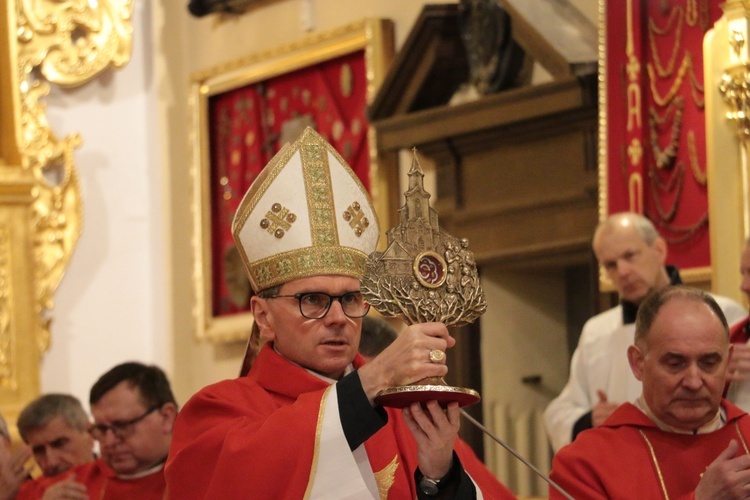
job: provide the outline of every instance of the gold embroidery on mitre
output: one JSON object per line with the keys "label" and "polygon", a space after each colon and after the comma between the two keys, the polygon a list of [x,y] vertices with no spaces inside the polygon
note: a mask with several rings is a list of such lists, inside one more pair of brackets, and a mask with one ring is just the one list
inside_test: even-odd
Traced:
{"label": "gold embroidery on mitre", "polygon": [[334,205],[333,192],[328,161],[327,147],[317,141],[311,140],[301,146],[300,151],[308,208],[311,236],[313,246],[333,246],[338,245],[337,227],[334,215],[331,209]]}
{"label": "gold embroidery on mitre", "polygon": [[253,277],[255,289],[260,290],[306,276],[310,276],[312,271],[316,274],[342,274],[361,278],[365,268],[366,255],[356,249],[345,247],[306,247],[270,256],[264,259],[248,264],[249,275]]}
{"label": "gold embroidery on mitre", "polygon": [[364,231],[369,225],[369,220],[365,215],[359,203],[355,201],[344,211],[342,215],[344,219],[354,231],[355,235],[360,238]]}
{"label": "gold embroidery on mitre", "polygon": [[398,460],[398,455],[396,455],[388,465],[380,471],[374,473],[381,500],[386,500],[388,496],[388,492],[395,481],[395,475],[399,465]]}
{"label": "gold embroidery on mitre", "polygon": [[281,239],[290,228],[297,218],[295,214],[290,212],[287,208],[283,207],[280,203],[273,203],[271,209],[267,212],[265,217],[260,222],[260,227],[266,230],[269,234],[273,234],[277,238]]}

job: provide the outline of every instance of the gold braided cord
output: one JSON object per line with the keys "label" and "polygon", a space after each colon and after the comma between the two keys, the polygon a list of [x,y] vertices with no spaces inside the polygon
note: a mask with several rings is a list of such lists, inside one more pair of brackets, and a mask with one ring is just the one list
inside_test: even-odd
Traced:
{"label": "gold braided cord", "polygon": [[[674,184],[673,180],[676,176],[677,183],[677,187],[675,191],[673,202],[668,210],[664,209],[661,204],[657,189],[658,182],[652,182],[651,185],[652,196],[654,201],[654,205],[656,208],[659,215],[663,220],[668,222],[673,220],[681,197],[684,175],[684,168],[680,162],[674,172],[668,184]],[[653,169],[649,169],[649,173],[650,177],[655,180],[658,177]]]}
{"label": "gold braided cord", "polygon": [[[665,28],[658,28],[652,18],[649,18],[649,43],[653,59],[656,65],[657,72],[661,78],[666,78],[673,72],[679,50],[683,23],[682,7],[674,6],[671,12]],[[677,18],[677,25],[675,29],[675,39],[671,55],[666,68],[661,63],[660,57],[657,49],[654,35],[666,36],[671,30],[673,22]]]}
{"label": "gold braided cord", "polygon": [[684,100],[678,96],[677,98],[671,101],[662,115],[659,114],[657,109],[653,107],[649,107],[649,112],[651,116],[657,125],[664,125],[669,118],[670,114],[674,114],[676,110],[674,109],[678,106],[683,107],[684,105]]}
{"label": "gold braided cord", "polygon": [[[693,100],[696,105],[696,107],[700,109],[704,109],[705,105],[705,100],[703,96],[701,95],[702,91],[698,91],[692,84],[691,88],[690,88]],[[691,82],[692,83],[692,79]]]}
{"label": "gold braided cord", "polygon": [[668,110],[673,107],[674,111],[672,122],[669,144],[665,149],[661,149],[659,143],[659,131],[656,129],[660,119],[666,121],[667,117],[667,113],[661,118],[653,107],[649,107],[649,124],[650,140],[654,158],[658,168],[662,169],[672,167],[677,156],[680,136],[682,128],[682,121],[684,102],[681,96],[677,96],[670,104]]}
{"label": "gold braided cord", "polygon": [[684,167],[683,162],[678,162],[676,165],[671,174],[666,182],[662,181],[657,170],[650,166],[648,176],[659,189],[665,192],[672,192],[679,181],[681,182],[679,178],[685,174],[680,173],[684,171]]}
{"label": "gold braided cord", "polygon": [[696,0],[687,0],[686,9],[687,7],[686,18],[686,23],[690,26],[695,26],[697,21],[698,16]]}
{"label": "gold braided cord", "polygon": [[648,446],[652,461],[655,467],[659,481],[665,500],[669,500],[669,497],[664,480],[663,475],[656,457],[654,449],[650,441],[643,430],[639,428],[639,432]]}
{"label": "gold braided cord", "polygon": [[[669,496],[667,491],[662,472],[655,454],[653,446],[643,430],[639,428],[639,432],[648,446],[651,458],[656,470],[665,500],[669,500]],[[750,454],[750,450],[749,450],[745,440],[740,431],[739,426],[739,422],[735,420],[735,429],[741,443],[746,454]]]}
{"label": "gold braided cord", "polygon": [[652,95],[657,105],[662,106],[668,105],[676,95],[682,83],[687,70],[692,67],[692,59],[690,54],[688,51],[684,57],[679,70],[669,90],[664,96],[660,96],[655,83],[656,79],[654,69],[652,64],[648,62],[647,67]]}
{"label": "gold braided cord", "polygon": [[651,218],[652,222],[660,226],[663,230],[673,234],[678,234],[681,236],[673,236],[669,235],[664,232],[661,232],[662,237],[670,244],[677,244],[682,243],[690,239],[700,228],[708,223],[708,211],[706,210],[696,222],[690,225],[684,226],[669,223],[668,221],[663,221],[656,218]]}
{"label": "gold braided cord", "polygon": [[691,169],[696,180],[702,187],[707,185],[707,173],[702,169],[700,167],[697,151],[695,135],[693,130],[689,130],[687,135],[689,156]]}
{"label": "gold braided cord", "polygon": [[739,420],[735,421],[735,429],[745,452],[745,454],[750,454],[750,449],[749,451],[748,446],[743,436],[740,431],[739,426]]}

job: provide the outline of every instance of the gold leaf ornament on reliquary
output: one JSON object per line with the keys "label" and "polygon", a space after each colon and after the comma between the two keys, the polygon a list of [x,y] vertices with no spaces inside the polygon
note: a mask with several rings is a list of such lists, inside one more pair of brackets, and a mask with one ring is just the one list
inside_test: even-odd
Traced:
{"label": "gold leaf ornament on reliquary", "polygon": [[[475,259],[466,238],[458,239],[439,227],[438,214],[429,204],[430,194],[424,189],[423,174],[415,148],[409,176],[409,189],[404,193],[405,204],[400,208],[400,223],[386,232],[388,240],[386,251],[370,253],[366,261],[366,269],[361,282],[362,293],[369,304],[385,317],[401,317],[407,324],[441,322],[450,328],[472,323],[486,311],[487,304],[478,274]],[[461,407],[479,402],[481,396],[473,389],[447,386],[442,379],[428,378],[411,385],[392,387],[379,392],[374,401],[384,406],[402,408],[412,403],[436,400],[444,406],[451,402],[458,402]],[[444,356],[445,352],[430,353],[430,361],[436,362],[432,354]]]}
{"label": "gold leaf ornament on reliquary", "polygon": [[15,98],[19,101],[20,116],[16,126],[16,137],[21,158],[21,167],[32,175],[34,180],[31,228],[35,274],[34,293],[41,330],[38,346],[41,354],[49,347],[49,321],[45,313],[53,306],[53,295],[63,276],[81,232],[83,213],[80,187],[73,152],[82,142],[78,134],[70,134],[60,140],[48,124],[43,98],[50,92],[49,82],[65,87],[74,87],[84,84],[111,66],[120,67],[129,62],[132,45],[132,0],[62,0],[15,0],[16,43],[15,62],[18,80]]}

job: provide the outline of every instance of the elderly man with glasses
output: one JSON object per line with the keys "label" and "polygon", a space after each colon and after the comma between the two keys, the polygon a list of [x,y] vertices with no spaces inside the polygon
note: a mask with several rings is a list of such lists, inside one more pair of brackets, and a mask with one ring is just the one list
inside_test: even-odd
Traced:
{"label": "elderly man with glasses", "polygon": [[367,255],[375,249],[379,234],[376,216],[363,186],[335,150],[317,133],[308,128],[294,144],[283,147],[254,182],[237,209],[232,230],[255,294],[249,306],[265,342],[247,376],[208,386],[192,397],[178,417],[166,470],[169,497],[184,499],[227,498],[279,499],[396,498],[515,498],[489,472],[458,437],[459,409],[454,402],[444,411],[436,401],[414,404],[402,411],[380,406],[374,400],[381,389],[413,383],[428,377],[442,377],[447,373],[444,351],[456,343],[443,323],[412,324],[381,354],[366,364],[358,352],[362,319],[370,309],[359,290]]}
{"label": "elderly man with glasses", "polygon": [[88,429],[91,436],[99,442],[101,457],[95,461],[77,466],[53,478],[41,478],[33,482],[33,488],[20,492],[18,498],[48,498],[54,484],[59,495],[54,498],[86,499],[93,498],[132,498],[140,500],[162,500],[165,495],[165,482],[163,468],[171,441],[172,429],[177,413],[177,405],[167,378],[163,371],[157,367],[134,362],[117,365],[99,378],[90,391],[90,403],[94,422]]}

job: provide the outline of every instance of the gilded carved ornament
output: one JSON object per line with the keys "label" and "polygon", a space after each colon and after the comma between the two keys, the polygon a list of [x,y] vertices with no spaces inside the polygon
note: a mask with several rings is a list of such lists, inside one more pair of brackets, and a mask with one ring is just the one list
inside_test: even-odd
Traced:
{"label": "gilded carved ornament", "polygon": [[92,79],[110,66],[120,67],[129,61],[132,44],[132,0],[17,0],[15,5],[16,27],[15,55],[16,59],[18,116],[16,120],[16,139],[21,157],[21,167],[32,174],[34,180],[32,212],[33,255],[35,266],[35,306],[41,326],[37,344],[41,354],[49,348],[49,320],[45,315],[53,305],[53,295],[61,280],[81,232],[83,215],[81,193],[72,151],[82,143],[78,134],[70,134],[61,140],[52,132],[46,117],[46,105],[42,99],[49,93],[49,82],[65,87],[79,86]]}
{"label": "gilded carved ornament", "polygon": [[726,118],[735,124],[739,137],[743,141],[750,137],[750,60],[747,43],[750,20],[750,1],[729,1],[722,6],[728,19],[729,35],[727,42],[729,49],[729,63],[722,74],[719,83],[719,92],[727,109]]}

